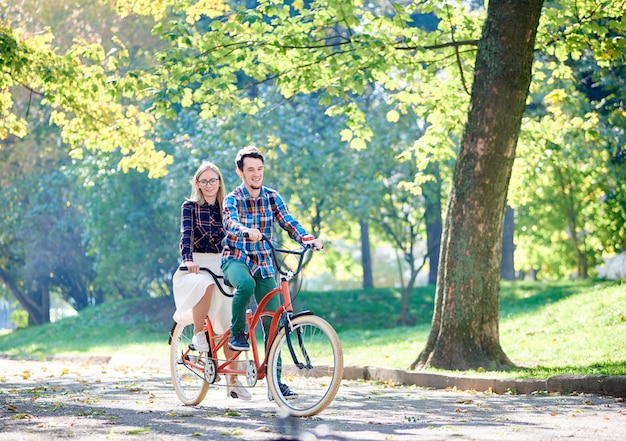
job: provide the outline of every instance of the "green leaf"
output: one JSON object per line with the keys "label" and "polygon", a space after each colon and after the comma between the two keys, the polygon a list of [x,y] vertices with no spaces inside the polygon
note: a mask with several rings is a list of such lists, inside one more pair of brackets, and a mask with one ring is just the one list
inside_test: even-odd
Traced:
{"label": "green leaf", "polygon": [[355,149],[353,150],[359,151],[364,149],[367,147],[366,143],[363,139],[359,138],[355,138],[350,141],[350,148]]}
{"label": "green leaf", "polygon": [[398,111],[394,109],[388,111],[386,117],[387,121],[393,123],[398,122],[400,118],[400,115]]}
{"label": "green leaf", "polygon": [[353,138],[353,134],[352,130],[346,128],[346,129],[341,130],[340,135],[340,139],[345,142],[349,141]]}

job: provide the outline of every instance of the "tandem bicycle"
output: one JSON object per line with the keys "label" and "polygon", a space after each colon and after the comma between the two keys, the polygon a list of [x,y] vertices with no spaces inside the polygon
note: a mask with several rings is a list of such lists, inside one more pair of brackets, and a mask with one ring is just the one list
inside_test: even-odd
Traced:
{"label": "tandem bicycle", "polygon": [[[238,360],[241,351],[232,358],[217,358],[218,351],[228,344],[230,329],[222,334],[214,333],[208,316],[204,327],[210,352],[198,352],[191,342],[193,335],[193,325],[175,324],[170,334],[170,364],[172,380],[176,394],[184,405],[195,405],[201,403],[212,385],[217,385],[225,375],[244,375],[247,387],[254,387],[258,380],[266,379],[269,395],[280,407],[293,416],[311,416],[319,413],[329,406],[337,394],[343,375],[343,351],[337,333],[326,320],[307,310],[295,312],[293,307],[289,281],[298,276],[302,268],[305,255],[312,250],[312,245],[305,245],[295,251],[278,247],[264,235],[263,239],[269,243],[274,264],[280,278],[279,286],[267,293],[259,303],[254,313],[248,308],[246,318],[250,351],[244,351],[246,360]],[[258,342],[255,330],[263,317],[271,317],[271,324],[265,340]],[[211,274],[221,292],[226,295],[223,277],[206,268],[199,268]],[[297,394],[296,398],[283,396],[280,389],[280,382],[289,383],[290,389]],[[284,268],[284,261],[277,256],[295,256],[294,270]],[[280,305],[275,311],[266,310],[267,304],[275,295],[279,297]]]}

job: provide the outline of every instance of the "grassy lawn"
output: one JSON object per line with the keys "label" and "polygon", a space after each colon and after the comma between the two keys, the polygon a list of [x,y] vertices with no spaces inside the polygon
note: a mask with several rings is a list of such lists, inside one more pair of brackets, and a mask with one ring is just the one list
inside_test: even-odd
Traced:
{"label": "grassy lawn", "polygon": [[[570,281],[549,283],[529,282],[502,283],[500,337],[503,350],[519,368],[508,372],[463,372],[467,374],[525,378],[546,378],[560,373],[626,375],[626,282]],[[16,357],[41,359],[53,355],[110,355],[120,352],[139,357],[168,358],[167,336],[172,323],[173,302],[171,298],[129,300],[109,303],[82,311],[79,315],[42,326],[14,331],[0,336],[0,352]],[[413,326],[395,326],[400,300],[397,290],[382,289],[324,292],[301,292],[296,299],[297,309],[310,309],[333,324],[338,331],[344,348],[346,365],[362,365],[405,369],[418,355],[425,345],[429,333],[435,287],[419,287],[412,294],[410,313]]]}

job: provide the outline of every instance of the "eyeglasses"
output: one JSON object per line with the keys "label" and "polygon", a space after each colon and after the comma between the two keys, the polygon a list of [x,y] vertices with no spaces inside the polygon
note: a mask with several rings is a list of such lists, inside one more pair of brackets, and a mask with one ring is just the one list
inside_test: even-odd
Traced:
{"label": "eyeglasses", "polygon": [[213,186],[217,184],[219,182],[219,178],[213,178],[208,180],[204,179],[198,181],[198,184],[202,186],[206,186],[209,185]]}

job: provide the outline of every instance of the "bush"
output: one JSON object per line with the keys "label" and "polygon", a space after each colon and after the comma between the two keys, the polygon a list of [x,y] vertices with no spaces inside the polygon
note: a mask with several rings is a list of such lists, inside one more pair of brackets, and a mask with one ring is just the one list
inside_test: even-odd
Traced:
{"label": "bush", "polygon": [[28,314],[25,310],[21,309],[15,309],[10,315],[10,321],[15,324],[16,328],[24,328],[28,327]]}

